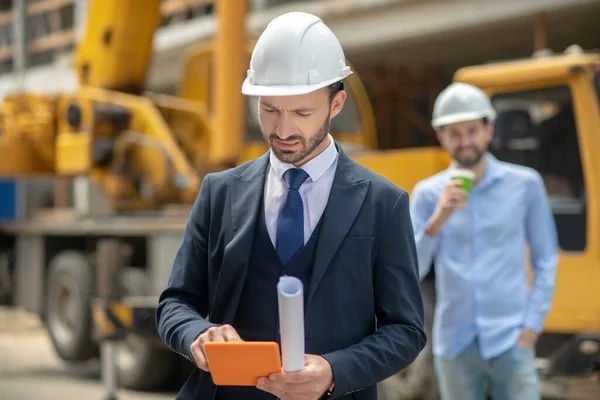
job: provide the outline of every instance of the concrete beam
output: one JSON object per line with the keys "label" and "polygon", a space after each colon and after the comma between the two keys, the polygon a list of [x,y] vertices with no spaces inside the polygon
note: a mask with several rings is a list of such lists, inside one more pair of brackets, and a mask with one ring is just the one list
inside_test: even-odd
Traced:
{"label": "concrete beam", "polygon": [[476,29],[488,25],[506,23],[532,17],[543,12],[555,12],[589,4],[597,4],[597,0],[514,0],[492,1],[454,0],[450,1],[441,1],[401,2],[394,6],[389,6],[365,12],[340,14],[333,12],[322,17],[339,38],[347,53],[350,53],[374,47],[381,47],[396,43],[424,40],[436,37],[442,37],[447,34]]}
{"label": "concrete beam", "polygon": [[[551,12],[575,8],[582,5],[598,3],[598,0],[506,0],[501,1],[487,0],[331,0],[329,1],[318,1],[296,2],[250,13],[247,20],[249,34],[258,35],[274,17],[289,11],[305,11],[320,16],[336,34],[347,52],[351,52],[373,46],[387,45],[391,43],[419,39],[430,36],[438,36],[457,30],[470,29],[480,26],[536,15],[543,12]],[[161,30],[155,38],[155,50],[159,55],[170,50],[180,50],[195,42],[211,38],[215,30],[215,20],[211,17],[204,17]]]}
{"label": "concrete beam", "polygon": [[[400,49],[404,46],[420,47],[420,43],[441,43],[450,35],[459,37],[463,33],[460,41],[443,45],[446,51],[451,52],[453,47],[462,47],[461,51],[466,52],[465,46],[481,44],[464,35],[465,32],[486,32],[488,26],[510,26],[517,21],[531,20],[538,13],[547,13],[559,17],[565,11],[579,9],[583,6],[598,5],[598,0],[425,0],[329,0],[298,2],[252,12],[247,17],[248,34],[257,36],[274,17],[289,11],[306,11],[320,16],[338,36],[348,56],[355,59],[363,54],[388,53],[394,48]],[[154,55],[148,79],[150,88],[159,88],[176,85],[179,80],[183,57],[188,46],[213,37],[216,25],[213,17],[207,16],[161,29],[154,38]],[[76,87],[76,76],[63,66],[49,66],[26,72],[24,89],[45,92],[72,89]],[[13,88],[12,77],[0,77],[0,99]],[[487,37],[487,43],[493,43],[495,37]],[[444,63],[444,58],[438,56],[437,61]],[[428,55],[429,60],[435,59],[435,55]],[[386,55],[379,54],[378,58],[383,59]]]}
{"label": "concrete beam", "polygon": [[[291,11],[305,11],[320,16],[336,34],[349,57],[354,58],[364,53],[387,52],[391,46],[401,46],[443,40],[446,36],[470,31],[483,30],[488,26],[513,24],[533,17],[541,13],[557,13],[587,5],[598,4],[598,0],[506,0],[500,1],[486,0],[330,0],[320,1],[297,2],[250,13],[247,19],[249,35],[257,36],[275,16]],[[188,45],[212,38],[216,23],[213,18],[206,17],[166,29],[158,33],[155,40],[156,55],[149,76],[150,82],[159,86],[166,86],[179,79],[182,56]]]}

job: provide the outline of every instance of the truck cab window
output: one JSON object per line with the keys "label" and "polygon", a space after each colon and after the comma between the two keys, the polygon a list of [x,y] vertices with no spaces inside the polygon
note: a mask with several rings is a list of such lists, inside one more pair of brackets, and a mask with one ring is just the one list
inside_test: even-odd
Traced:
{"label": "truck cab window", "polygon": [[498,114],[495,124],[495,134],[490,149],[499,159],[514,163],[531,167],[537,170],[543,178],[557,227],[560,248],[566,251],[584,251],[586,242],[586,205],[585,182],[580,156],[577,129],[570,90],[565,85],[548,89],[507,93],[495,95],[492,99]]}

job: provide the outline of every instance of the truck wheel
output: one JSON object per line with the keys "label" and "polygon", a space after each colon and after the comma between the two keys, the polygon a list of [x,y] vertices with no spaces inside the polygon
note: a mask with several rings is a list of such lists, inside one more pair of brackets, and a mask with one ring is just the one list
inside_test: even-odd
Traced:
{"label": "truck wheel", "polygon": [[91,302],[94,292],[94,279],[93,268],[82,253],[75,251],[64,251],[53,257],[49,264],[49,272],[47,284],[46,309],[46,321],[48,332],[57,353],[65,361],[79,361],[88,360],[98,356],[99,350],[92,337],[92,324]]}
{"label": "truck wheel", "polygon": [[379,385],[379,390],[380,400],[438,400],[439,396],[437,386],[437,382],[433,362],[433,356],[431,338],[431,330],[435,305],[435,292],[432,280],[427,279],[421,283],[421,287],[424,305],[425,327],[427,338],[427,343],[425,347],[416,359],[409,367],[397,374],[383,381]]}
{"label": "truck wheel", "polygon": [[[120,385],[127,389],[134,390],[150,390],[163,389],[173,378],[178,369],[177,354],[159,343],[135,334],[128,334],[119,347],[116,361],[118,370]],[[144,296],[149,294],[149,284],[144,270],[129,267],[123,270],[123,284],[127,296]]]}
{"label": "truck wheel", "polygon": [[160,390],[166,387],[173,377],[178,368],[176,354],[168,349],[159,347],[148,339],[132,334],[128,334],[118,349],[117,362],[119,381],[123,388],[134,390]]}

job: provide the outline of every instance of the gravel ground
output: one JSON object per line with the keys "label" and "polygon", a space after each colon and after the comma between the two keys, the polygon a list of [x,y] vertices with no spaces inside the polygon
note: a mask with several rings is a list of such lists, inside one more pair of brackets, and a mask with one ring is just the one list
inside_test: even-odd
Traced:
{"label": "gravel ground", "polygon": [[[90,362],[75,368],[65,366],[55,354],[48,336],[38,320],[30,314],[18,310],[0,307],[0,400],[104,400],[105,393],[100,377],[100,368],[98,362]],[[117,400],[161,400],[174,399],[177,393],[155,393],[133,392],[120,390]]]}
{"label": "gravel ground", "polygon": [[[54,353],[49,337],[35,316],[17,309],[0,307],[0,400],[105,400],[105,392],[100,377],[99,363],[95,361],[72,367],[65,365]],[[600,399],[600,385],[596,382],[572,379],[541,383],[544,400],[583,400]],[[177,393],[148,393],[119,390],[118,400],[161,400],[174,399]]]}

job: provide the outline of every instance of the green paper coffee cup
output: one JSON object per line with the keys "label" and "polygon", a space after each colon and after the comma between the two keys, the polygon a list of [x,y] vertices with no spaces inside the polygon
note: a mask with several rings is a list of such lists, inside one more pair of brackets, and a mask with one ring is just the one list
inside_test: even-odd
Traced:
{"label": "green paper coffee cup", "polygon": [[460,186],[463,189],[468,192],[470,192],[474,181],[475,175],[471,170],[465,169],[457,169],[453,171],[451,176],[452,180],[458,180],[462,182]]}

